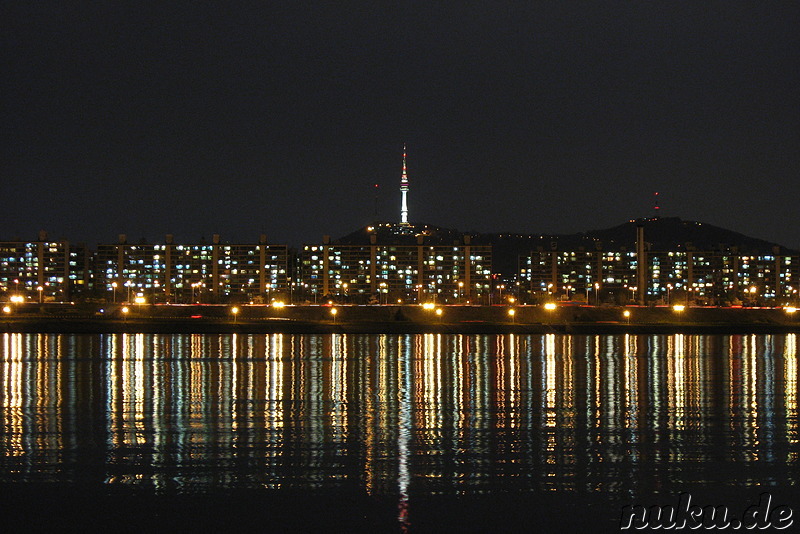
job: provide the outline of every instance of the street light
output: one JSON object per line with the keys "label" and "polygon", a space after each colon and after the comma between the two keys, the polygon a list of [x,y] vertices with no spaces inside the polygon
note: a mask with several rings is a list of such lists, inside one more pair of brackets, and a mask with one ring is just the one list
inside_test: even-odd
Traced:
{"label": "street light", "polygon": [[595,295],[596,306],[599,306],[600,298],[599,294],[599,290],[600,284],[598,283],[594,283]]}
{"label": "street light", "polygon": [[516,313],[514,308],[512,308],[508,310],[508,314],[511,318],[512,319],[512,323],[515,323],[515,313]]}
{"label": "street light", "polygon": [[4,306],[3,308],[3,312],[7,314],[11,313],[11,309],[10,306]]}
{"label": "street light", "polygon": [[237,321],[237,317],[239,312],[239,308],[237,307],[233,307],[231,310],[232,315],[233,313],[234,319],[234,323],[235,325]]}
{"label": "street light", "polygon": [[125,323],[127,319],[127,315],[129,312],[129,308],[126,306],[121,309],[122,314],[123,314],[124,321]]}
{"label": "street light", "polygon": [[630,324],[630,320],[631,312],[628,310],[624,310],[623,312],[623,316],[626,318],[627,324]]}
{"label": "street light", "polygon": [[557,308],[557,304],[553,302],[549,302],[544,304],[543,308],[547,311],[545,322],[547,324],[549,324],[553,313],[554,313]]}
{"label": "street light", "polygon": [[37,289],[37,290],[39,293],[39,303],[41,304],[43,301],[43,292],[44,288],[42,286],[38,286]]}
{"label": "street light", "polygon": [[336,322],[336,317],[338,312],[337,308],[331,308],[330,312],[333,317],[334,325]]}
{"label": "street light", "polygon": [[[388,293],[387,289],[387,285],[384,281],[379,284],[379,304],[383,304],[384,296],[384,295]],[[388,305],[388,294],[386,297],[386,302]]]}
{"label": "street light", "polygon": [[113,303],[116,303],[116,290],[118,286],[117,282],[115,281],[110,285],[112,286],[113,296]]}
{"label": "street light", "polygon": [[435,311],[436,314],[439,319],[439,322],[441,322],[443,311],[441,308],[437,308]]}

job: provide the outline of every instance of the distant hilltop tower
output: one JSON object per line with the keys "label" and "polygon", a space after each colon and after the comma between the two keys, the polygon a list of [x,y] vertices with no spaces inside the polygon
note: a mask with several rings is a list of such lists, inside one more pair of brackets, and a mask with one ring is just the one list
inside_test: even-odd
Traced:
{"label": "distant hilltop tower", "polygon": [[400,225],[409,225],[408,216],[407,194],[409,189],[409,184],[407,175],[406,158],[406,146],[404,143],[403,154],[403,164],[402,169],[401,184],[400,188],[401,192],[401,218]]}

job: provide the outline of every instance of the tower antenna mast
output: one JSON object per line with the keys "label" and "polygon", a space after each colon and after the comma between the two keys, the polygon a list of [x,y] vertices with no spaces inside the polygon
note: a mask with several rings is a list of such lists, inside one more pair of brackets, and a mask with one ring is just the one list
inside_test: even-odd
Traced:
{"label": "tower antenna mast", "polygon": [[658,219],[659,215],[659,192],[655,192],[654,195],[654,218]]}
{"label": "tower antenna mast", "polygon": [[403,152],[403,164],[402,169],[401,184],[400,188],[401,192],[401,218],[400,225],[409,225],[408,216],[408,211],[407,196],[409,189],[409,183],[407,175],[406,158],[406,146],[404,143]]}

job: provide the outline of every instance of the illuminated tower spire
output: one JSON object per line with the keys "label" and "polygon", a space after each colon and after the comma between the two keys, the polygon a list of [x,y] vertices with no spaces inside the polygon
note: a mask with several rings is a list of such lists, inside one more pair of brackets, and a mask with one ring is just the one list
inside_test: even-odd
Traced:
{"label": "illuminated tower spire", "polygon": [[400,191],[401,189],[401,218],[400,225],[409,225],[408,216],[407,194],[409,189],[409,184],[407,175],[406,160],[406,146],[404,143],[403,154],[403,162]]}

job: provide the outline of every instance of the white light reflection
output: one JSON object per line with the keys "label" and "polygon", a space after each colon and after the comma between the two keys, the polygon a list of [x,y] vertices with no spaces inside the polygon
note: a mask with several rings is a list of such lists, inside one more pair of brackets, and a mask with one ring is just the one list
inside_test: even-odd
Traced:
{"label": "white light reflection", "polygon": [[[786,436],[788,443],[794,445],[798,443],[798,419],[797,400],[798,370],[797,335],[793,333],[786,335],[786,341],[784,357],[784,399],[786,410]],[[798,451],[789,451],[787,461],[798,461]]]}

